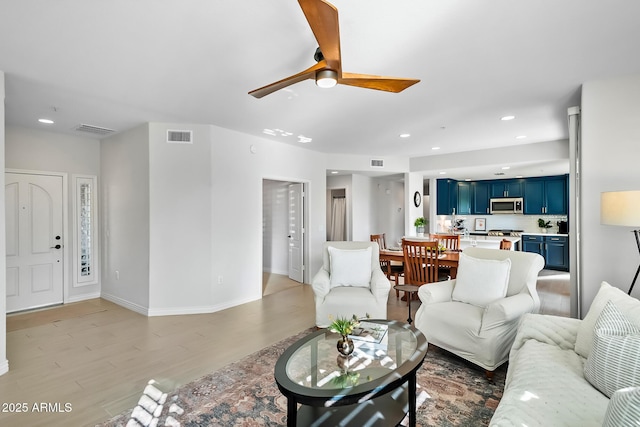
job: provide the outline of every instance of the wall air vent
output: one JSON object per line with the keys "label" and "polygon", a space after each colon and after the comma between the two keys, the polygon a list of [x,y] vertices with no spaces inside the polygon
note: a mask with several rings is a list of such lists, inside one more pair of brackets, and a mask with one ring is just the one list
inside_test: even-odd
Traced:
{"label": "wall air vent", "polygon": [[192,134],[192,130],[167,130],[167,143],[193,144]]}
{"label": "wall air vent", "polygon": [[371,159],[370,164],[371,167],[374,168],[383,168],[384,166],[384,160],[380,159]]}
{"label": "wall air vent", "polygon": [[73,129],[77,131],[91,133],[99,135],[108,135],[113,133],[116,132],[115,130],[102,127],[95,126],[86,124],[79,124]]}

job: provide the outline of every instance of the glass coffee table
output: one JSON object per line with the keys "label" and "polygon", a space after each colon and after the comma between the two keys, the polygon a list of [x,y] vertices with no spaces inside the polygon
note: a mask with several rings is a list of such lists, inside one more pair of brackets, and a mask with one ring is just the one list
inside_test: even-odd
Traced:
{"label": "glass coffee table", "polygon": [[280,356],[275,366],[275,380],[280,390],[287,398],[287,426],[395,426],[409,413],[409,426],[416,426],[416,372],[422,364],[427,352],[427,341],[422,333],[410,325],[402,322],[383,320],[366,320],[389,327],[380,344],[354,339],[355,351],[347,358],[338,354],[336,344],[340,336],[323,329],[310,334],[293,344]]}

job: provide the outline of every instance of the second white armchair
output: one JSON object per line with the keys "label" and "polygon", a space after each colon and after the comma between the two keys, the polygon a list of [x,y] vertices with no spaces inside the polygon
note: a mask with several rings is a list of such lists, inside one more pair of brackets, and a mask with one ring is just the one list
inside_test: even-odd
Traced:
{"label": "second white armchair", "polygon": [[538,272],[544,267],[544,260],[540,255],[526,252],[478,248],[466,248],[461,254],[457,279],[429,284],[421,287],[418,294],[422,304],[415,315],[415,326],[423,332],[430,343],[453,353],[485,369],[488,379],[492,377],[494,370],[507,361],[509,352],[514,340],[518,324],[522,314],[539,312],[540,301],[536,289]]}

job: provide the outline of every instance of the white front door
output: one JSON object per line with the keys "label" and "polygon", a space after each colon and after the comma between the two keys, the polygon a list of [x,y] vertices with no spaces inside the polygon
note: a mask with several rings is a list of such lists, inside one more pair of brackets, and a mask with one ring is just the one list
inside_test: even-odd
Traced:
{"label": "white front door", "polygon": [[303,215],[303,183],[289,184],[289,208],[288,212],[289,224],[289,278],[298,282],[303,282],[303,258],[304,240],[303,236],[304,232]]}
{"label": "white front door", "polygon": [[63,215],[63,181],[61,176],[14,173],[5,173],[6,242],[6,304],[7,312],[11,312],[61,303],[63,302],[63,251],[62,247]]}

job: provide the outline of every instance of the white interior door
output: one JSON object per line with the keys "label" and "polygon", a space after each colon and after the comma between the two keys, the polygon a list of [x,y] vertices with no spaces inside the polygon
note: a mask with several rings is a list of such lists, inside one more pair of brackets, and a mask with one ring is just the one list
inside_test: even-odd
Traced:
{"label": "white interior door", "polygon": [[7,312],[11,312],[61,303],[63,302],[63,251],[62,247],[63,215],[63,181],[61,176],[40,175],[15,173],[5,173],[6,237],[6,302]]}
{"label": "white interior door", "polygon": [[304,232],[303,215],[303,183],[295,183],[289,185],[289,274],[289,278],[302,283],[304,279],[303,276]]}

